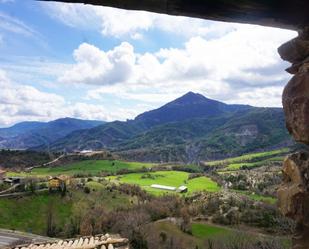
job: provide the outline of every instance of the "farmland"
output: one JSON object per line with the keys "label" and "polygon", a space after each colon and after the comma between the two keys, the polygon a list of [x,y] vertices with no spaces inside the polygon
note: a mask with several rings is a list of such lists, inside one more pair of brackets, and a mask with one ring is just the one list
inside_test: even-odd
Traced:
{"label": "farmland", "polygon": [[256,153],[252,153],[244,155],[238,157],[226,158],[228,159],[214,161],[204,162],[206,166],[225,166],[229,167],[233,169],[238,169],[242,166],[246,165],[250,165],[250,163],[252,163],[251,165],[254,165],[254,163],[260,163],[264,161],[264,162],[268,160],[275,161],[279,161],[283,159],[282,155],[286,155],[289,151],[289,149],[285,148],[282,149],[269,151]]}
{"label": "farmland", "polygon": [[[96,190],[87,195],[81,191],[75,191],[64,197],[57,194],[53,194],[51,195],[47,193],[39,194],[18,198],[0,199],[0,211],[1,215],[0,222],[0,228],[30,232],[37,234],[45,235],[47,227],[47,219],[48,213],[52,213],[53,217],[53,224],[59,229],[59,233],[66,223],[67,224],[72,216],[76,215],[77,212],[87,212],[81,209],[88,207],[88,203],[95,203],[98,205],[102,205],[107,210],[112,210],[116,208],[129,206],[132,200],[129,196],[119,193],[117,195],[101,189],[100,191]],[[89,186],[94,187],[90,183]]]}
{"label": "farmland", "polygon": [[128,174],[116,177],[112,177],[109,179],[123,183],[136,184],[140,186],[148,192],[155,194],[172,193],[167,191],[156,189],[149,187],[153,184],[157,184],[178,187],[184,185],[188,187],[188,193],[192,193],[198,191],[203,191],[203,190],[211,192],[216,192],[220,190],[220,188],[217,183],[213,181],[207,177],[199,177],[192,179],[188,180],[189,173],[185,172],[175,171],[156,171],[158,172],[144,173],[136,173]]}
{"label": "farmland", "polygon": [[133,170],[145,168],[150,168],[155,165],[150,163],[130,162],[121,161],[117,160],[84,160],[79,162],[71,164],[61,166],[53,167],[45,167],[37,168],[33,169],[30,173],[11,173],[11,175],[34,176],[52,176],[64,174],[73,176],[74,175],[82,174],[93,175],[97,175],[101,173],[115,173],[121,170]]}
{"label": "farmland", "polygon": [[[37,178],[37,185],[46,184],[48,176],[68,175],[72,177],[64,197],[59,193],[42,193],[38,191],[23,197],[13,198],[0,198],[0,212],[5,215],[0,218],[0,227],[31,232],[43,235],[62,237],[70,237],[92,233],[111,232],[120,233],[131,240],[137,235],[129,232],[139,227],[153,232],[152,236],[143,235],[150,245],[154,239],[158,244],[162,235],[170,243],[175,243],[176,248],[179,241],[188,248],[207,248],[208,243],[213,243],[219,245],[240,239],[238,230],[234,226],[248,226],[252,231],[240,236],[248,244],[257,243],[253,238],[268,240],[268,236],[256,234],[255,229],[260,229],[263,234],[271,231],[280,235],[287,231],[281,231],[282,218],[274,206],[276,199],[274,193],[280,174],[279,162],[288,151],[284,149],[273,151],[244,155],[240,157],[210,162],[211,172],[202,165],[190,164],[161,164],[134,162],[115,160],[83,160],[65,165],[35,168],[28,172],[8,172],[10,176],[26,176],[28,182]],[[183,194],[176,192],[152,188],[151,184],[156,184],[175,187],[184,186],[188,187],[188,192]],[[275,243],[279,243],[283,249],[289,243],[289,239],[284,240],[280,237]],[[48,218],[52,214],[52,230],[48,229]],[[171,217],[176,217],[177,223],[170,222]]]}

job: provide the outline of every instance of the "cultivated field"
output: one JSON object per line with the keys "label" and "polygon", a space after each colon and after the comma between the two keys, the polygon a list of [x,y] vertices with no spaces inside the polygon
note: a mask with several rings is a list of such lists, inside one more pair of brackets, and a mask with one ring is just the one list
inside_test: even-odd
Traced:
{"label": "cultivated field", "polygon": [[121,170],[133,170],[145,168],[152,168],[155,164],[150,163],[130,162],[115,160],[84,160],[79,162],[71,164],[54,167],[48,167],[34,168],[31,172],[27,173],[10,173],[10,175],[34,176],[48,176],[63,175],[61,174],[68,175],[93,175],[93,176],[98,175],[101,173],[115,173]]}
{"label": "cultivated field", "polygon": [[231,170],[235,170],[239,169],[243,166],[253,167],[262,165],[270,161],[282,161],[285,155],[289,152],[289,148],[283,148],[283,149],[268,151],[264,152],[254,153],[244,155],[237,157],[229,158],[222,160],[213,161],[207,162],[203,162],[208,166],[225,166],[225,169]]}
{"label": "cultivated field", "polygon": [[216,192],[220,190],[220,188],[217,183],[213,181],[209,178],[203,176],[188,180],[189,174],[190,173],[178,171],[156,171],[158,172],[144,173],[133,173],[115,177],[110,177],[111,180],[118,182],[131,184],[135,184],[140,186],[148,192],[155,194],[173,193],[173,192],[157,189],[150,187],[153,184],[157,184],[170,186],[177,187],[184,185],[188,187],[188,193],[191,193],[199,191],[203,191]]}

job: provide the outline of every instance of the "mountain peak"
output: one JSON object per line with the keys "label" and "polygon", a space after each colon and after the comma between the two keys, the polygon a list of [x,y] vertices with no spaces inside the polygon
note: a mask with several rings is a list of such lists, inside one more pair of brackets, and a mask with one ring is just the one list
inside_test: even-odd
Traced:
{"label": "mountain peak", "polygon": [[198,93],[195,93],[191,91],[189,91],[189,92],[178,98],[171,102],[170,103],[186,104],[190,104],[204,102],[210,100],[208,99],[202,95]]}
{"label": "mountain peak", "polygon": [[135,119],[136,120],[142,121],[149,127],[156,125],[171,122],[175,122],[195,118],[207,118],[221,115],[225,113],[233,112],[238,110],[247,109],[248,107],[241,105],[228,105],[224,103],[211,99],[207,98],[201,94],[190,91],[182,96],[164,105],[157,109],[146,112],[137,116]]}

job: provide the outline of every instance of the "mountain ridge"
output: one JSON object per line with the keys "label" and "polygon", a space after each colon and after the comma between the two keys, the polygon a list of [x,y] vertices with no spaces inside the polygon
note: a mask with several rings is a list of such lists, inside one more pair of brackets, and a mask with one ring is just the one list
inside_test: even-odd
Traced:
{"label": "mountain ridge", "polygon": [[104,123],[103,121],[91,120],[85,120],[67,117],[45,122],[29,121],[18,123],[10,127],[6,128],[0,128],[0,148],[11,149],[27,149],[31,147],[38,146],[44,143],[50,143],[67,135],[75,130],[88,129]]}
{"label": "mountain ridge", "polygon": [[190,92],[158,108],[138,115],[135,119],[126,121],[116,121],[97,126],[88,130],[76,131],[46,146],[40,146],[33,149],[42,150],[50,149],[54,151],[70,151],[88,149],[107,149],[119,154],[125,159],[143,161],[173,161],[178,160],[188,162],[195,160],[201,160],[218,158],[225,154],[231,156],[237,155],[246,152],[290,144],[290,138],[285,128],[284,116],[282,108],[262,108],[245,105],[230,105],[214,100],[209,99],[199,94]]}

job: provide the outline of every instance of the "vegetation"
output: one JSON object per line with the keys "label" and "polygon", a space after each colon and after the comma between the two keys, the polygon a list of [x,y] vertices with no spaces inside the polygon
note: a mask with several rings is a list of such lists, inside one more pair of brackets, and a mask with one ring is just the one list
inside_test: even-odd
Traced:
{"label": "vegetation", "polygon": [[213,181],[207,177],[199,177],[192,179],[188,180],[189,173],[185,172],[173,171],[156,171],[158,172],[142,173],[137,173],[127,174],[122,176],[109,178],[123,183],[136,184],[140,186],[148,192],[155,194],[173,193],[173,192],[157,189],[150,187],[153,184],[157,184],[169,186],[178,187],[184,185],[188,187],[188,193],[191,193],[199,191],[203,191],[216,192],[220,190],[220,188],[217,183]]}
{"label": "vegetation", "polygon": [[83,176],[98,175],[106,173],[112,174],[118,172],[130,172],[130,170],[137,170],[150,168],[155,165],[150,163],[128,162],[116,160],[85,160],[75,163],[61,166],[53,167],[47,167],[35,168],[29,173],[21,174],[27,176],[51,176],[64,174],[67,175]]}
{"label": "vegetation", "polygon": [[51,154],[43,152],[30,151],[18,150],[7,150],[4,149],[0,150],[0,163],[1,167],[9,168],[22,169],[26,167],[28,167],[36,165],[41,165],[52,160],[57,157],[57,154]]}
{"label": "vegetation", "polygon": [[1,215],[0,220],[0,227],[15,230],[20,230],[33,233],[40,234],[46,234],[47,224],[46,216],[48,212],[48,208],[52,205],[54,216],[55,221],[59,227],[64,226],[69,217],[71,216],[72,212],[71,213],[73,202],[67,199],[63,199],[57,195],[39,194],[41,195],[27,196],[22,198],[6,199],[0,199],[0,211]]}
{"label": "vegetation", "polygon": [[204,223],[192,223],[191,232],[192,230],[192,235],[199,238],[208,239],[215,237],[213,236],[223,235],[228,236],[231,232],[231,230],[226,228],[213,225],[206,224]]}
{"label": "vegetation", "polygon": [[21,197],[19,198],[0,199],[0,227],[15,230],[19,230],[43,235],[47,235],[47,218],[48,214],[52,214],[52,224],[54,228],[54,235],[62,236],[69,231],[65,231],[65,225],[69,223],[71,218],[81,212],[83,213],[87,211],[87,207],[93,203],[97,205],[102,205],[106,210],[110,211],[122,207],[126,207],[131,205],[131,198],[124,194],[108,191],[101,188],[100,190],[93,188],[93,184],[87,185],[91,188],[89,194],[87,194],[79,190],[71,191],[64,197],[57,193],[53,194],[44,193]]}
{"label": "vegetation", "polygon": [[278,161],[282,159],[282,157],[277,157],[280,155],[286,154],[290,151],[289,150],[288,148],[284,148],[276,150],[262,152],[246,154],[238,157],[234,157],[221,160],[205,162],[206,166],[214,166],[229,165],[229,167],[231,167],[235,169],[239,169],[241,166],[246,165],[254,165],[254,163],[258,164],[262,164],[266,161]]}
{"label": "vegetation", "polygon": [[188,93],[180,98],[165,105],[158,109],[139,115],[136,119],[123,122],[117,121],[108,123],[89,129],[74,132],[47,145],[43,145],[37,149],[56,151],[70,151],[86,149],[108,149],[128,160],[134,161],[169,162],[197,162],[201,160],[222,158],[226,156],[230,157],[263,149],[278,147],[290,141],[290,137],[285,127],[284,115],[281,108],[260,108],[238,105],[229,105],[208,99],[198,94]]}
{"label": "vegetation", "polygon": [[264,196],[260,194],[253,193],[248,191],[234,190],[237,192],[243,194],[247,196],[251,199],[257,201],[266,202],[264,203],[272,204],[276,204],[277,200],[276,198],[269,196]]}

